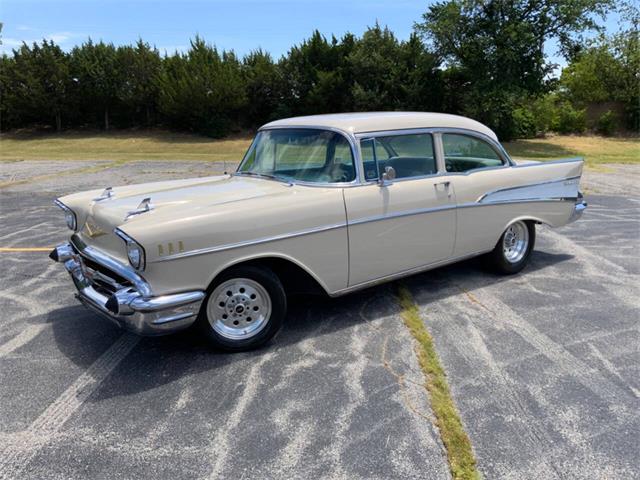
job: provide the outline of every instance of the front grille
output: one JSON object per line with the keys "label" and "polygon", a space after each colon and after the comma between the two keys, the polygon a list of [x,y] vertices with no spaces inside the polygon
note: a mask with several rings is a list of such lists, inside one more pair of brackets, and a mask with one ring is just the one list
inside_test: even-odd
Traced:
{"label": "front grille", "polygon": [[75,245],[71,243],[73,250],[78,256],[82,265],[82,270],[85,277],[91,284],[94,289],[105,296],[110,296],[118,290],[132,286],[131,282],[109,268],[81,254]]}
{"label": "front grille", "polygon": [[127,285],[131,285],[129,281],[123,277],[114,272],[108,268],[92,260],[82,256],[82,262],[84,266],[92,271],[97,272],[119,284],[124,286]]}

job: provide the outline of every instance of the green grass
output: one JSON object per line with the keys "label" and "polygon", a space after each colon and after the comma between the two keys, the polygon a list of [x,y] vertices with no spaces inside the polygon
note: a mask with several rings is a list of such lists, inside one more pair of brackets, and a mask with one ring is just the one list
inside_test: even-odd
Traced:
{"label": "green grass", "polygon": [[547,160],[570,157],[584,157],[587,166],[593,167],[599,164],[610,163],[640,163],[640,137],[613,138],[596,136],[579,136],[559,135],[536,139],[528,139],[506,142],[502,145],[513,158],[521,159]]}
{"label": "green grass", "polygon": [[190,134],[157,130],[141,131],[132,131],[94,132],[70,132],[59,134],[43,134],[29,133],[0,135],[0,161],[43,160],[106,160],[113,161],[160,160],[176,161],[183,160],[219,162],[227,161],[236,163],[241,160],[251,141],[250,136],[245,136],[218,140]]}
{"label": "green grass", "polygon": [[414,302],[409,290],[404,286],[400,286],[398,294],[399,303],[402,309],[401,315],[405,324],[417,342],[416,352],[420,366],[425,376],[425,387],[429,394],[431,404],[442,441],[445,447],[452,477],[457,480],[474,480],[482,478],[476,467],[476,462],[469,438],[465,431],[455,404],[451,395],[444,370],[440,362],[431,336],[424,325],[417,306]]}
{"label": "green grass", "polygon": [[[188,160],[214,162],[238,162],[247,150],[251,140],[249,135],[218,140],[196,135],[158,130],[129,130],[107,132],[68,132],[60,134],[16,133],[0,135],[0,161],[41,160],[106,160],[111,161],[164,160],[171,161]],[[592,166],[604,163],[640,163],[640,137],[611,138],[595,136],[557,136],[538,139],[519,140],[505,143],[505,147],[512,157],[544,160],[577,156],[585,157],[587,165]]]}

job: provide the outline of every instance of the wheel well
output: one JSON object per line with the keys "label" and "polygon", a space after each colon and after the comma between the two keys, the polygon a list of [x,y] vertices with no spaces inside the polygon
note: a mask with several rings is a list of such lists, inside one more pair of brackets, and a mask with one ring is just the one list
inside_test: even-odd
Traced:
{"label": "wheel well", "polygon": [[273,257],[264,257],[245,261],[235,264],[220,272],[217,276],[231,268],[239,266],[251,266],[268,269],[278,276],[287,294],[303,294],[326,295],[327,293],[317,280],[303,268],[291,261],[283,258]]}

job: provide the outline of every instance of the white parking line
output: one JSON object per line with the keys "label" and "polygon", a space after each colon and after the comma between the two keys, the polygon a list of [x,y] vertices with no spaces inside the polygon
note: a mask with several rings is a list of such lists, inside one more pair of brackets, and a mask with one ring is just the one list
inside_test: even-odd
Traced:
{"label": "white parking line", "polygon": [[0,345],[0,359],[26,344],[34,338],[45,328],[46,324],[35,324],[28,326],[21,332],[3,345]]}
{"label": "white parking line", "polygon": [[37,454],[61,428],[68,419],[73,415],[136,345],[139,341],[139,337],[131,334],[124,334],[106,351],[35,420],[28,429],[16,435],[16,440],[0,446],[0,480],[11,480],[17,478],[24,469]]}
{"label": "white parking line", "polygon": [[246,409],[254,399],[259,388],[262,384],[260,377],[261,368],[275,355],[274,351],[269,351],[261,356],[253,365],[244,379],[244,390],[236,402],[234,408],[228,416],[227,422],[218,431],[212,444],[213,464],[209,478],[214,479],[220,478],[220,474],[225,466],[229,450],[229,438],[233,430],[239,425],[244,413]]}

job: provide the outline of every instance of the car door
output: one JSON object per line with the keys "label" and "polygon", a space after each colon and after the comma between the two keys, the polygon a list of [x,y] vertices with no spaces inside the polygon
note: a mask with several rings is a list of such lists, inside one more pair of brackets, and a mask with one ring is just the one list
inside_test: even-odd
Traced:
{"label": "car door", "polygon": [[[347,214],[349,241],[349,283],[350,287],[445,260],[452,255],[455,236],[455,196],[449,177],[440,174],[432,134],[424,131],[399,132],[395,131],[362,136],[359,137],[365,184],[343,190]],[[390,181],[379,181],[387,166],[393,168],[397,177]]]}

